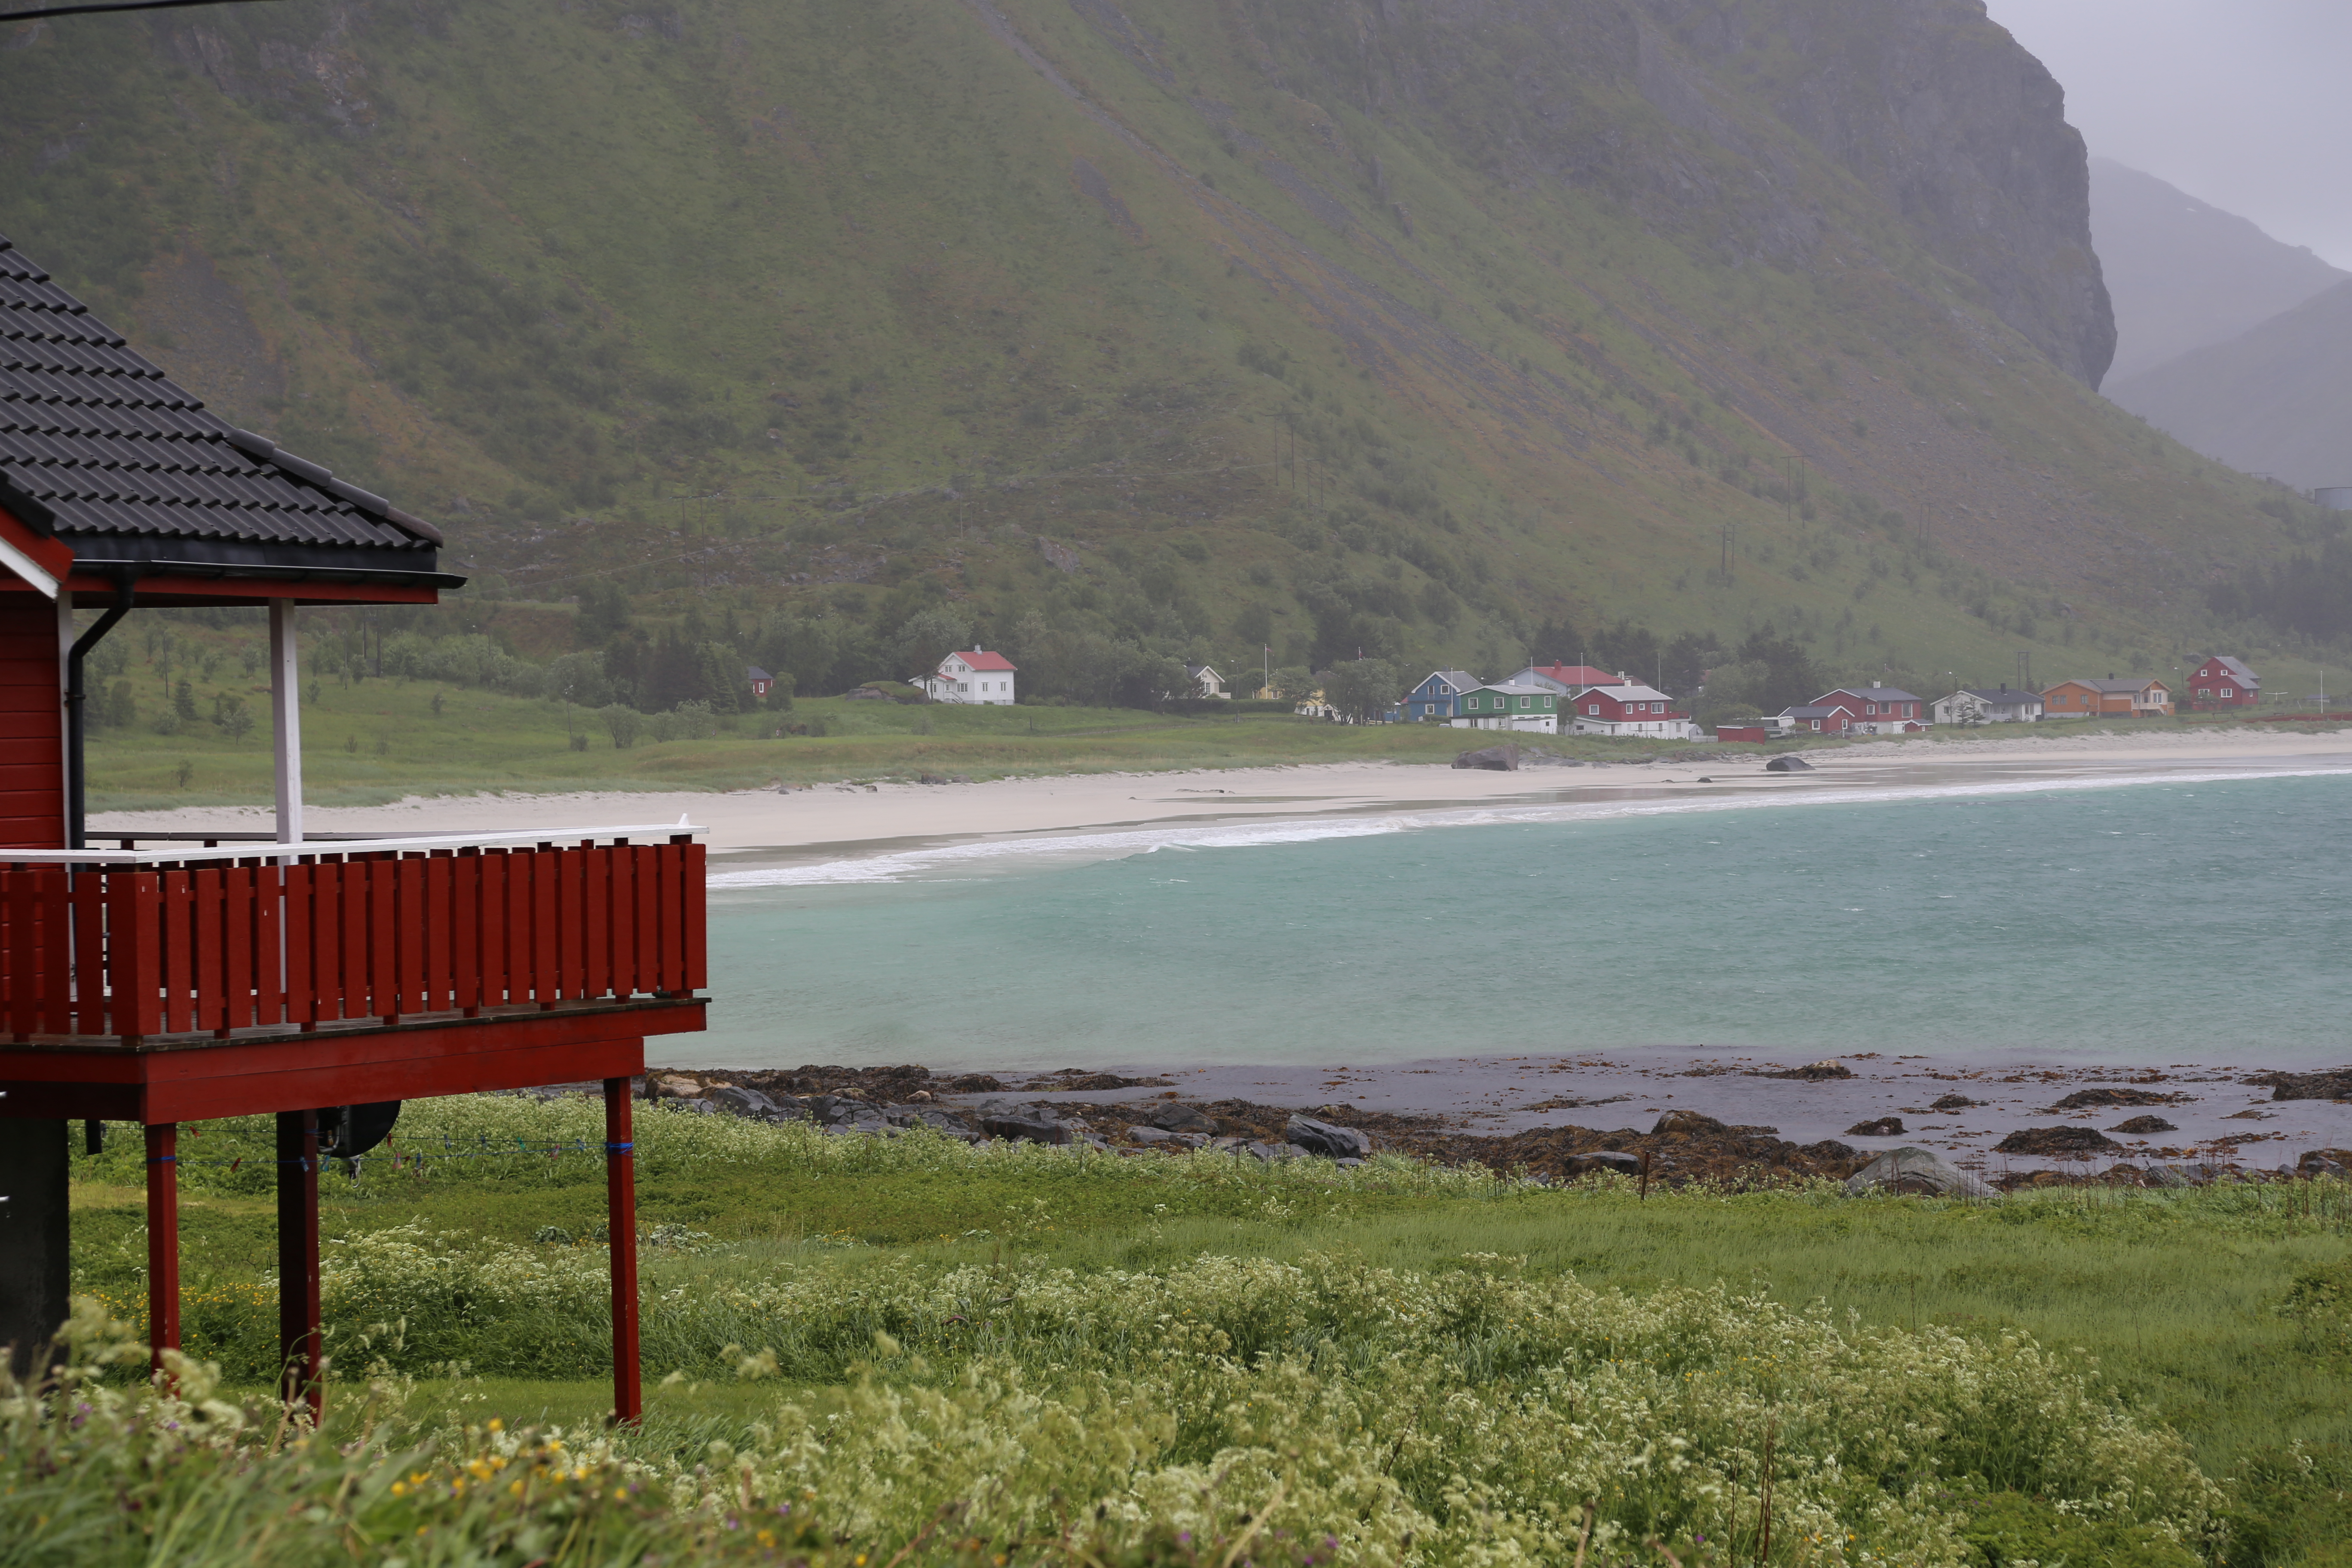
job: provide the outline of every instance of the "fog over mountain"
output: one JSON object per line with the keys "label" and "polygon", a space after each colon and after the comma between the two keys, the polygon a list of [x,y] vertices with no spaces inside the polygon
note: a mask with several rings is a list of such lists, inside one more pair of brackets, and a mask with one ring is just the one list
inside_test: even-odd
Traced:
{"label": "fog over mountain", "polygon": [[2226,342],[2200,349],[2143,374],[2108,384],[2108,396],[2193,448],[2249,472],[2266,473],[2298,489],[2352,484],[2352,281],[2347,281]]}
{"label": "fog over mountain", "polygon": [[2107,376],[2110,387],[2197,349],[2226,342],[2352,278],[2307,249],[2273,239],[2250,220],[2213,206],[2154,176],[2105,157],[2090,162],[2093,233],[2116,315],[2118,348]]}

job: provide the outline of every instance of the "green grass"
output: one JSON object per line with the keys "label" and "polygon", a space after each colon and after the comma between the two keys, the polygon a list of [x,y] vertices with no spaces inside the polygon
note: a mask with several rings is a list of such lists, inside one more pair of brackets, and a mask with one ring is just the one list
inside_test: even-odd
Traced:
{"label": "green grass", "polygon": [[[2223,1484],[2203,1548],[2214,1562],[2321,1564],[2352,1520],[2337,1499],[2352,1471],[2352,1358],[2339,1309],[2352,1295],[2352,1193],[2334,1183],[2166,1192],[2054,1191],[1978,1205],[1846,1196],[1831,1187],[1742,1194],[1654,1191],[1645,1203],[1620,1183],[1555,1192],[1387,1162],[1349,1173],[1314,1161],[1276,1169],[1223,1157],[1122,1159],[1025,1147],[976,1151],[926,1136],[867,1142],[647,1110],[640,1120],[642,1222],[662,1244],[646,1252],[650,1419],[639,1455],[682,1454],[774,1428],[776,1400],[848,1415],[889,1387],[913,1394],[1010,1364],[1085,1405],[1074,1369],[1152,1379],[1119,1316],[1171,1291],[1250,1345],[1369,1390],[1431,1347],[1339,1305],[1372,1280],[1402,1302],[1423,1289],[1550,1289],[1564,1281],[1687,1312],[1721,1287],[1751,1321],[1832,1324],[1862,1379],[1877,1346],[2047,1347],[2052,1376],[2079,1377],[2129,1430],[2179,1434],[2182,1460]],[[425,1434],[489,1416],[578,1430],[603,1408],[602,1249],[585,1242],[604,1206],[595,1158],[523,1152],[595,1137],[593,1107],[495,1099],[412,1105],[395,1144],[425,1167],[373,1157],[357,1181],[331,1175],[321,1189],[342,1407],[362,1399],[360,1367],[394,1380],[402,1432]],[[211,1124],[184,1142],[191,1345],[257,1388],[274,1332],[267,1127],[259,1121]],[[76,1256],[79,1287],[135,1311],[142,1256],[133,1142],[119,1135],[96,1161],[77,1157]],[[2113,1563],[2173,1563],[2139,1525],[2073,1523],[1998,1478],[1980,1501],[1957,1474],[1943,1484],[1969,1521],[1955,1539],[2074,1546]],[[1512,1329],[1464,1337],[1458,1323],[1441,1353],[1474,1402],[1534,1374]],[[1002,1336],[944,1306],[984,1279],[1004,1299]],[[737,1375],[745,1349],[772,1352],[772,1384]],[[1325,1281],[1286,1308],[1251,1293]],[[1222,1270],[1231,1279],[1204,1298],[1182,1294]],[[1907,1562],[1959,1561],[1916,1542]],[[1737,1373],[1724,1409],[1747,1408]],[[1675,1417],[1713,1432],[1704,1407]]]}

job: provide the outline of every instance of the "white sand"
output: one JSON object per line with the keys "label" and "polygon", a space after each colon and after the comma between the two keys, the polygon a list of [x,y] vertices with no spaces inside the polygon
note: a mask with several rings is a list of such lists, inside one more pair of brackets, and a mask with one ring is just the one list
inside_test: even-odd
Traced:
{"label": "white sand", "polygon": [[[309,808],[310,832],[407,834],[632,826],[691,819],[719,853],[768,852],[771,858],[855,854],[995,837],[1234,819],[1281,819],[1406,808],[1443,809],[1828,789],[1885,791],[2195,773],[2352,771],[2352,729],[2315,735],[2250,729],[2069,738],[2054,724],[2029,735],[1880,742],[1809,753],[1818,771],[1799,775],[1765,774],[1760,757],[1713,763],[1530,767],[1513,773],[1423,763],[1350,763],[1019,778],[966,784],[823,785],[792,792],[498,795],[409,800],[382,807]],[[267,829],[271,816],[267,807],[98,813],[92,832]]]}

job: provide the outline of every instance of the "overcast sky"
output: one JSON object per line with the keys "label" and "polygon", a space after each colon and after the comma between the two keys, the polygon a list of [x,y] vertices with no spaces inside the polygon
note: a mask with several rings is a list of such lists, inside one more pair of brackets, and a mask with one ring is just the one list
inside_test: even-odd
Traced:
{"label": "overcast sky", "polygon": [[2148,172],[2219,207],[2250,218],[2276,238],[2309,247],[2338,267],[2352,268],[2352,174],[2345,162],[2352,147],[2352,0],[1989,0],[1990,15],[2045,64],[2066,89],[2068,119],[2084,132],[2091,152]]}

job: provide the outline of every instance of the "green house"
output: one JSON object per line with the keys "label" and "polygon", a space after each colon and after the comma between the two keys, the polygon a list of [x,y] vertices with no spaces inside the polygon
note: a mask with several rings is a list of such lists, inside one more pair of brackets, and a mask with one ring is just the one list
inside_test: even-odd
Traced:
{"label": "green house", "polygon": [[1549,689],[1506,682],[1473,688],[1457,698],[1455,716],[1449,721],[1453,727],[1558,734],[1559,693]]}

